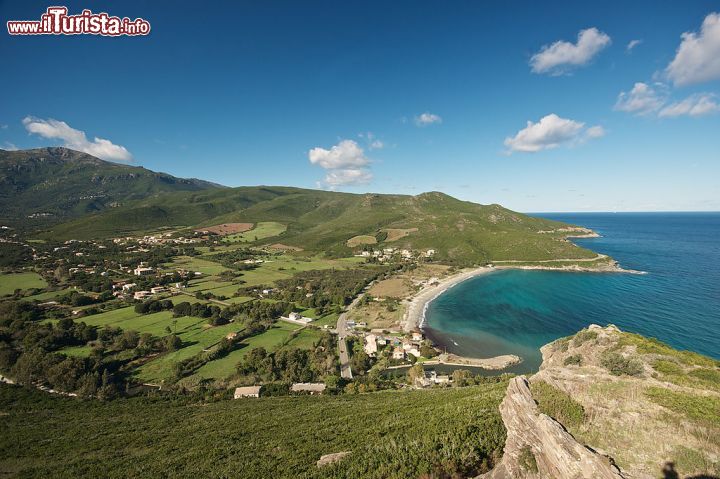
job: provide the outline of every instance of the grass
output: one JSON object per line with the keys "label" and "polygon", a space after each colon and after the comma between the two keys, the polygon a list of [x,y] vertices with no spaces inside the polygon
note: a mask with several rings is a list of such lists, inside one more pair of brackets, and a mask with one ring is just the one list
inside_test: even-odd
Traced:
{"label": "grass", "polygon": [[[500,456],[506,435],[497,409],[508,384],[504,383],[441,390],[391,391],[357,395],[285,397],[199,403],[177,400],[135,398],[105,402],[57,397],[0,384],[0,451],[0,468],[7,477],[56,477],[95,478],[100,470],[106,479],[134,477],[153,478],[248,477],[296,478],[351,477],[377,478],[474,476],[483,471],[491,456]],[[321,455],[341,451],[353,452],[336,465],[320,469],[314,465]]]}
{"label": "grass", "polygon": [[585,420],[585,412],[583,406],[572,398],[569,394],[543,381],[535,381],[531,383],[531,392],[538,405],[539,410],[543,413],[554,418],[570,430],[575,430],[581,426]]}
{"label": "grass", "polygon": [[288,339],[293,331],[297,330],[299,326],[283,322],[279,322],[270,329],[259,335],[251,337],[242,342],[242,347],[231,352],[226,356],[210,362],[199,368],[195,374],[196,377],[203,378],[223,379],[230,376],[235,373],[235,368],[237,364],[247,353],[256,348],[262,347],[269,351],[273,351],[281,347]]}
{"label": "grass", "polygon": [[223,242],[234,243],[238,242],[243,243],[258,241],[267,238],[276,236],[286,231],[287,226],[281,223],[275,222],[260,222],[252,229],[242,233],[230,235],[223,238]]}
{"label": "grass", "polygon": [[635,347],[638,354],[650,354],[666,356],[677,360],[686,365],[690,365],[708,367],[720,367],[720,361],[689,351],[677,350],[662,342],[654,338],[647,338],[637,334],[623,332],[618,343],[621,346],[631,345]]}
{"label": "grass", "polygon": [[714,427],[720,427],[720,397],[714,396],[707,396],[683,392],[673,391],[665,388],[653,387],[645,389],[645,395],[652,401],[672,411],[677,414],[683,415],[697,422],[710,425]]}
{"label": "grass", "polygon": [[359,235],[351,238],[347,240],[346,245],[351,248],[363,245],[372,245],[377,243],[377,240],[375,236],[365,235]]}
{"label": "grass", "polygon": [[178,327],[178,334],[184,345],[176,351],[161,355],[142,365],[136,372],[137,378],[145,382],[161,382],[172,378],[174,371],[174,364],[197,354],[221,341],[228,333],[238,331],[238,326],[232,323],[223,326],[209,327],[206,319],[188,318],[188,323]]}
{"label": "grass", "polygon": [[178,269],[181,268],[195,272],[200,272],[204,275],[216,275],[227,269],[218,263],[197,257],[183,256],[175,257],[172,262],[165,265],[166,268]]}
{"label": "grass", "polygon": [[321,338],[322,334],[321,330],[313,328],[306,327],[297,332],[297,334],[292,334],[286,345],[288,347],[303,349],[309,349]]}
{"label": "grass", "polygon": [[23,298],[24,300],[29,301],[39,301],[41,302],[50,301],[57,297],[68,293],[74,290],[71,288],[65,288],[65,289],[54,291],[47,291]]}
{"label": "grass", "polygon": [[0,296],[12,294],[18,289],[25,290],[36,288],[40,289],[47,287],[47,282],[38,274],[34,272],[25,272],[21,273],[0,274]]}

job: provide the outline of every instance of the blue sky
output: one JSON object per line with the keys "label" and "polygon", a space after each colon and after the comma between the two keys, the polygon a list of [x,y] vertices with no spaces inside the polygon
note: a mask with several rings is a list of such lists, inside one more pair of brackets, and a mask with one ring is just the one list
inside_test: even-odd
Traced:
{"label": "blue sky", "polygon": [[[479,203],[498,203],[520,211],[593,211],[720,210],[720,16],[720,4],[712,1],[660,2],[491,2],[207,2],[157,1],[89,2],[65,2],[71,14],[86,8],[150,21],[153,29],[148,37],[50,36],[0,36],[0,149],[23,148],[64,144],[178,176],[202,178],[231,186],[263,184],[330,188],[342,191],[416,194],[433,189]],[[0,1],[1,20],[38,19],[50,3]]]}

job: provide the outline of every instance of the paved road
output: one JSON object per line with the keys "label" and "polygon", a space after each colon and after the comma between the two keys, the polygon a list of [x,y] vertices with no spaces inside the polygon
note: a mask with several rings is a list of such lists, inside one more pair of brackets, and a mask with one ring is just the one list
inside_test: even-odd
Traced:
{"label": "paved road", "polygon": [[365,293],[363,292],[355,298],[342,314],[338,317],[336,329],[338,336],[338,343],[341,371],[341,377],[345,379],[352,379],[352,374],[347,344],[345,339],[348,333],[347,320],[348,312],[353,309],[364,295]]}

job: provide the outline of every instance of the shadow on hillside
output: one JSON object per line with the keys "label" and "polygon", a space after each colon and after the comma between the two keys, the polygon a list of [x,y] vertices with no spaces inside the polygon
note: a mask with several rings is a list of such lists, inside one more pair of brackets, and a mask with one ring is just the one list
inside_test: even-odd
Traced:
{"label": "shadow on hillside", "polygon": [[[681,479],[679,473],[675,469],[675,462],[666,462],[666,463],[662,470],[663,479]],[[683,479],[720,479],[718,476],[714,476],[702,474],[700,475],[688,476]]]}

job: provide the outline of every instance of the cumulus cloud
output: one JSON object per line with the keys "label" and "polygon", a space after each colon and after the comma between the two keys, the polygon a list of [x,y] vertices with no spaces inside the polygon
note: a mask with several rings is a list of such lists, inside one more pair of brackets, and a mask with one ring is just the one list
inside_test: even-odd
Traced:
{"label": "cumulus cloud", "polygon": [[[666,101],[666,93],[657,91],[653,86],[637,81],[630,92],[621,92],[614,107],[615,110],[627,112],[635,114],[644,115],[652,113],[660,109]],[[662,85],[656,84],[657,88],[664,89]]]}
{"label": "cumulus cloud", "polygon": [[532,56],[530,60],[531,70],[536,73],[562,74],[570,68],[585,65],[591,61],[600,51],[610,45],[611,39],[608,35],[593,27],[583,30],[578,33],[577,44],[565,41],[559,41],[542,47],[540,51]]}
{"label": "cumulus cloud", "polygon": [[308,157],[311,164],[319,166],[328,171],[324,180],[325,185],[331,187],[354,184],[365,184],[371,181],[372,175],[370,171],[367,167],[371,161],[365,156],[364,150],[353,140],[341,140],[338,144],[333,146],[329,149],[318,147],[312,148],[308,153]]}
{"label": "cumulus cloud", "polygon": [[373,176],[367,169],[350,169],[331,170],[327,173],[324,179],[325,184],[331,187],[346,185],[350,185],[367,184],[372,180]]}
{"label": "cumulus cloud", "polygon": [[663,117],[667,117],[690,116],[695,117],[715,113],[720,111],[720,105],[717,103],[715,95],[705,93],[693,95],[679,102],[673,103],[664,107],[663,109],[659,111],[658,116]]}
{"label": "cumulus cloud", "polygon": [[629,42],[626,47],[626,51],[629,53],[643,42],[643,40],[639,39],[634,39]]}
{"label": "cumulus cloud", "polygon": [[113,144],[110,140],[95,137],[91,142],[86,136],[85,132],[72,128],[65,122],[52,119],[45,120],[28,116],[23,119],[23,124],[29,133],[38,135],[45,138],[62,140],[65,147],[84,152],[97,157],[108,161],[121,162],[128,162],[132,161],[132,156],[128,150],[122,146]]}
{"label": "cumulus cloud", "polygon": [[442,123],[442,119],[439,115],[428,112],[424,112],[414,118],[415,124],[418,126],[425,126]]}
{"label": "cumulus cloud", "polygon": [[518,132],[514,137],[507,137],[504,142],[509,152],[537,152],[543,150],[556,148],[562,145],[580,143],[588,139],[603,137],[606,131],[600,126],[585,127],[585,123],[562,118],[555,114],[549,114],[536,123],[528,121],[526,127]]}
{"label": "cumulus cloud", "polygon": [[720,13],[710,13],[704,20],[699,33],[693,32],[686,32],[681,35],[681,43],[677,50],[676,55],[666,69],[667,76],[676,86],[680,86],[699,83],[720,79]]}

